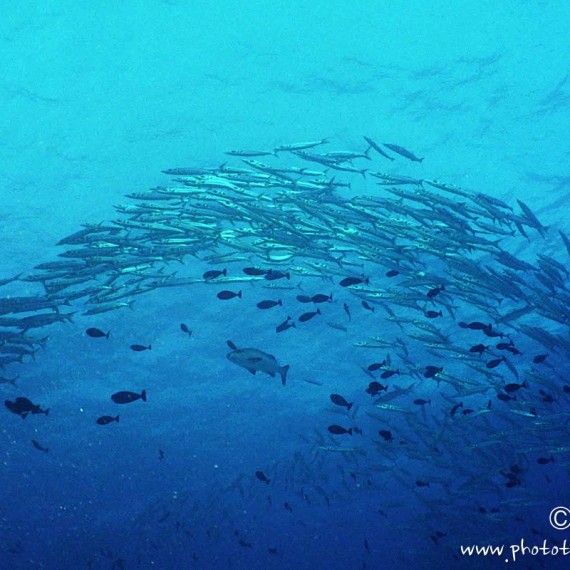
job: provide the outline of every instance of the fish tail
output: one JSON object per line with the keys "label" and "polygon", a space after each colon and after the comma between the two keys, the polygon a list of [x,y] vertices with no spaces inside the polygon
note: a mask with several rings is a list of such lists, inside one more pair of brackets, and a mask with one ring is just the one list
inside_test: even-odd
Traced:
{"label": "fish tail", "polygon": [[119,422],[119,420],[120,416],[118,414],[115,418],[115,421],[118,422]]}
{"label": "fish tail", "polygon": [[149,350],[153,349],[152,348],[152,345],[149,344],[148,349]]}
{"label": "fish tail", "polygon": [[279,368],[279,373],[281,376],[282,381],[282,385],[285,386],[286,384],[287,374],[290,366],[288,365],[284,366]]}
{"label": "fish tail", "polygon": [[349,428],[347,431],[348,434],[352,436],[353,434],[353,428]]}
{"label": "fish tail", "polygon": [[47,417],[49,414],[49,409],[46,409],[44,412]]}
{"label": "fish tail", "polygon": [[143,390],[141,394],[141,397],[144,402],[148,401],[147,400],[147,397],[146,390]]}
{"label": "fish tail", "polygon": [[242,291],[240,290],[237,295],[241,300],[242,297]]}
{"label": "fish tail", "polygon": [[349,403],[347,407],[347,411],[348,411],[353,407],[353,403]]}
{"label": "fish tail", "polygon": [[107,339],[109,339],[110,333],[112,331],[110,331],[105,335]]}

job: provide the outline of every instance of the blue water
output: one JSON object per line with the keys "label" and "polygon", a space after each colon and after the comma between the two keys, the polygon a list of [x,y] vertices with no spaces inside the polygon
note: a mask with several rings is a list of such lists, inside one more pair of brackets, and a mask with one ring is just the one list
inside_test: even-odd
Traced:
{"label": "blue water", "polygon": [[[339,289],[337,274],[331,280],[290,278],[310,294],[335,292],[326,319],[347,326],[347,334],[316,319],[276,336],[275,326],[292,311],[296,319],[303,309],[293,299],[301,290],[282,291],[283,308],[259,312],[254,303],[275,296],[255,285],[243,284],[243,298],[221,303],[212,284],[160,289],[136,297],[133,307],[90,317],[76,313],[74,321],[33,331],[50,339],[34,357],[0,371],[0,376],[20,376],[16,386],[1,384],[2,400],[25,395],[51,412],[22,419],[2,409],[0,448],[0,569],[66,569],[304,568],[309,569],[504,568],[507,556],[461,556],[461,544],[538,545],[561,545],[570,532],[554,530],[547,520],[554,506],[570,506],[568,450],[557,453],[555,463],[540,466],[535,459],[567,444],[568,403],[561,387],[568,371],[567,352],[544,371],[557,400],[549,407],[536,398],[544,422],[507,414],[491,391],[469,401],[480,410],[493,398],[493,411],[477,418],[449,416],[453,402],[440,396],[436,383],[421,385],[412,395],[434,401],[421,410],[409,396],[391,401],[405,412],[383,412],[372,407],[363,367],[388,355],[397,363],[397,348],[363,349],[353,343],[397,331],[384,311],[364,312],[358,299]],[[567,43],[570,9],[563,1],[445,2],[221,2],[162,0],[81,3],[58,0],[47,4],[4,2],[0,32],[0,197],[0,279],[33,273],[34,265],[58,259],[57,241],[86,224],[120,219],[114,205],[130,203],[125,194],[172,183],[161,171],[168,168],[220,166],[230,149],[265,148],[328,137],[327,150],[365,151],[362,135],[403,145],[426,159],[420,164],[401,159],[388,167],[393,174],[440,180],[502,199],[514,207],[522,199],[550,229],[545,239],[536,230],[512,240],[511,253],[531,262],[542,252],[568,267],[568,256],[556,230],[570,231],[567,214],[570,86]],[[226,340],[267,351],[291,366],[286,386],[263,374],[252,375],[228,361]],[[199,278],[206,269],[223,268],[187,256],[184,264],[170,263],[166,272]],[[538,555],[516,560],[521,568],[568,568],[568,557]],[[339,174],[338,180],[353,180],[353,189],[338,191],[343,197],[380,192],[373,178]],[[41,294],[38,284],[18,280],[0,288],[0,297]],[[147,390],[149,399],[118,408],[109,398],[117,390]],[[504,469],[515,463],[525,465],[524,485],[508,490],[498,464]],[[326,426],[337,423],[361,427],[363,435],[329,436]],[[376,433],[387,426],[409,442],[383,446]],[[568,337],[568,324],[544,322],[537,313],[532,323]],[[329,401],[334,392],[356,403],[349,415]],[[362,452],[348,454],[317,449],[319,445],[355,446]],[[89,339],[84,330],[92,326],[111,332],[110,339]],[[427,355],[410,342],[410,359],[425,367]],[[96,426],[97,416],[119,413],[120,424]],[[410,385],[409,364],[399,363],[402,373],[392,385]],[[472,340],[454,326],[454,341],[467,346]],[[140,353],[128,350],[132,343],[152,344],[152,350]],[[256,260],[226,266],[233,275]],[[520,343],[529,354],[537,348],[527,338]],[[179,331],[182,321],[192,329],[191,338]],[[269,485],[255,478],[259,469],[268,475]],[[48,454],[32,447],[31,439],[50,449]],[[343,302],[351,304],[352,321],[343,313]],[[469,448],[496,438],[494,445]],[[297,163],[281,155],[279,163]]]}

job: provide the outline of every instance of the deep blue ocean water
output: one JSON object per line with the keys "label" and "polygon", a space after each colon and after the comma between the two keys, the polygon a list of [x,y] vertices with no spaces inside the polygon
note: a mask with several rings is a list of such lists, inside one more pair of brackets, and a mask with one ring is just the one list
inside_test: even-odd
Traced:
{"label": "deep blue ocean water", "polygon": [[[326,278],[294,274],[276,283],[291,289],[266,290],[260,282],[227,285],[243,297],[225,302],[215,297],[223,287],[211,283],[159,288],[132,297],[132,307],[86,317],[81,299],[61,311],[77,311],[72,321],[32,330],[32,336],[50,338],[34,356],[0,369],[0,377],[19,377],[16,386],[1,383],[2,401],[26,396],[51,412],[22,419],[2,407],[0,449],[0,569],[328,569],[471,568],[568,568],[570,556],[531,554],[511,560],[511,544],[562,546],[570,531],[552,529],[548,514],[557,506],[570,506],[567,373],[568,315],[555,322],[532,310],[523,322],[559,336],[559,351],[552,351],[514,329],[508,329],[524,355],[511,357],[521,378],[517,381],[503,363],[498,370],[504,382],[529,381],[515,402],[498,401],[496,378],[475,395],[458,395],[449,384],[429,381],[420,374],[426,365],[441,365],[475,384],[481,378],[427,352],[406,323],[399,327],[388,317],[419,318],[394,302],[367,312],[358,297],[338,285],[343,276],[366,273],[373,287],[392,287],[383,265],[367,260],[361,268],[338,263]],[[360,159],[358,167],[422,179],[435,179],[505,201],[521,216],[518,198],[531,208],[548,232],[527,228],[528,240],[515,229],[500,247],[529,264],[546,255],[568,269],[569,255],[557,230],[568,233],[570,90],[567,41],[570,8],[562,1],[365,2],[219,2],[163,0],[81,3],[59,0],[49,3],[4,3],[0,28],[0,197],[0,280],[33,275],[37,264],[55,261],[67,247],[55,243],[83,226],[126,218],[113,206],[136,203],[124,195],[175,184],[162,170],[179,167],[245,166],[240,159],[223,154],[231,149],[271,149],[294,142],[330,140],[313,151],[366,151],[364,136],[405,146],[424,161]],[[286,385],[262,373],[252,375],[227,359],[228,342],[265,351],[290,366]],[[390,390],[417,385],[408,393],[388,402],[399,410],[376,409],[365,390],[371,380],[361,369],[388,356],[400,373],[387,381]],[[151,269],[199,279],[206,269],[225,269],[234,277],[261,260],[245,250],[241,262],[207,263],[203,254]],[[443,305],[424,306],[445,312],[444,324],[434,321],[456,346],[466,348],[481,340],[458,327],[459,320],[480,318],[476,305],[461,302],[455,319]],[[327,171],[327,176],[353,185],[334,190],[344,201],[360,195],[391,198],[373,176]],[[274,326],[311,308],[297,303],[295,295],[333,292],[333,301],[320,306],[324,314],[277,335]],[[0,298],[44,295],[40,284],[20,279],[0,287]],[[560,270],[561,285],[527,297],[535,309],[567,292],[568,275]],[[505,556],[464,556],[459,548],[472,545],[505,545]],[[147,391],[149,401],[118,406],[109,397],[119,390]],[[322,167],[282,153],[258,159],[274,165]],[[329,435],[331,423],[361,428],[363,434]],[[393,343],[380,349],[354,346],[375,336]],[[333,392],[355,403],[349,413],[330,402]],[[259,300],[280,298],[283,305],[263,312],[255,307]],[[428,270],[444,276],[448,262],[432,256]],[[92,339],[84,333],[89,326],[112,332],[108,339]],[[522,306],[508,298],[495,302],[501,313]],[[549,352],[548,366],[531,366],[536,353]],[[96,425],[99,416],[120,414],[120,423]],[[520,484],[508,489],[506,482],[521,468]],[[460,401],[476,415],[449,411]],[[396,439],[388,444],[377,433],[389,428]],[[301,258],[326,262],[309,248]],[[153,346],[151,351],[131,351],[134,343]],[[338,218],[337,228],[346,228],[352,221]],[[193,331],[190,337],[179,329],[183,322]],[[439,193],[461,204],[461,196]],[[541,466],[538,457],[556,460]]]}

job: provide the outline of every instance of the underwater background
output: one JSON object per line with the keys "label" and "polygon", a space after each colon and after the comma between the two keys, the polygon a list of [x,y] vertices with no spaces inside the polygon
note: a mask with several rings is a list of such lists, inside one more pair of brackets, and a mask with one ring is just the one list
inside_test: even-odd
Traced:
{"label": "underwater background", "polygon": [[[569,267],[568,223],[570,95],[568,36],[570,9],[563,1],[363,2],[143,1],[77,3],[60,0],[48,3],[4,3],[0,28],[0,197],[0,371],[3,402],[25,397],[50,413],[1,411],[0,569],[263,568],[350,569],[449,568],[568,568],[568,557],[561,553],[570,532],[553,528],[548,518],[555,507],[569,507]],[[69,259],[59,254],[84,246],[117,247],[100,266],[83,258],[92,280],[55,290],[75,269],[41,280],[39,265]],[[154,201],[173,217],[185,212],[188,231],[120,225],[148,219],[136,208]],[[52,315],[74,313],[67,322],[32,327],[19,321],[47,311],[15,311],[12,298],[43,299]],[[116,228],[130,245],[96,242],[56,243],[93,223]],[[127,291],[116,310],[87,315],[109,293]],[[190,196],[160,201],[172,190],[152,191],[148,200],[124,197],[156,188],[186,188]],[[167,256],[160,247],[191,234],[193,248]],[[238,149],[269,152],[252,165],[225,153]],[[115,393],[146,390],[146,398],[122,406],[110,398]],[[504,554],[464,554],[462,546],[504,545]],[[151,242],[161,250],[138,266],[136,245]],[[383,156],[362,137],[406,149]],[[560,553],[515,552],[523,544],[558,548]],[[501,339],[458,325],[481,321]],[[366,155],[352,160],[321,157],[334,151]],[[321,303],[298,301],[319,294],[333,297]],[[279,235],[273,230],[290,215],[294,221]],[[120,415],[120,421],[98,426],[97,418]],[[237,351],[259,349],[247,364]],[[273,364],[289,367],[285,384]],[[255,305],[264,300],[281,302],[268,310]],[[108,338],[86,335],[88,328],[99,328]],[[311,143],[297,154],[285,145]],[[246,267],[266,269],[250,280]],[[277,167],[314,169],[283,174]],[[335,403],[330,395],[342,395],[348,405]],[[226,273],[205,279],[206,270]],[[224,300],[223,290],[241,294]],[[469,349],[484,342],[480,355]],[[297,326],[276,332],[287,321]]]}

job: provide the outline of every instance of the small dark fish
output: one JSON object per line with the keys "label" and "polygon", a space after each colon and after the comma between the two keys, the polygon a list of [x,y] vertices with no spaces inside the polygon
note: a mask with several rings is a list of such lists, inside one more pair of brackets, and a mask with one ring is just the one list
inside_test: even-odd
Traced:
{"label": "small dark fish", "polygon": [[364,300],[362,302],[362,306],[367,310],[372,311],[370,312],[375,312],[375,308],[368,303]]}
{"label": "small dark fish", "polygon": [[468,415],[474,412],[474,410],[472,409],[467,408],[462,411],[463,416],[464,415]]}
{"label": "small dark fish", "polygon": [[227,275],[227,271],[228,270],[225,269],[221,270],[211,270],[207,271],[203,274],[203,278],[206,280],[210,280],[215,279],[221,276],[225,276]]}
{"label": "small dark fish", "polygon": [[260,471],[256,471],[255,474],[258,480],[259,480],[268,484],[270,483],[270,479],[268,479],[264,472]]}
{"label": "small dark fish", "polygon": [[140,352],[148,350],[151,350],[151,345],[145,346],[146,345],[134,344],[130,346],[131,351]]}
{"label": "small dark fish", "polygon": [[426,366],[425,371],[423,376],[426,378],[432,378],[443,371],[443,367],[431,366]]}
{"label": "small dark fish", "polygon": [[503,357],[501,357],[497,359],[494,359],[486,363],[486,367],[489,369],[492,369],[496,367],[504,361],[506,359]]}
{"label": "small dark fish", "polygon": [[275,270],[269,270],[265,275],[265,279],[268,280],[275,280],[284,278],[289,279],[290,279],[290,275],[287,271],[287,273]]}
{"label": "small dark fish", "polygon": [[426,294],[427,297],[431,299],[435,297],[441,292],[445,290],[445,289],[444,285],[441,285],[441,286],[433,288],[430,289]]}
{"label": "small dark fish", "polygon": [[266,275],[270,270],[263,269],[254,267],[247,267],[243,269],[244,273],[251,276],[259,276]]}
{"label": "small dark fish", "polygon": [[570,394],[570,386],[567,384],[566,383],[563,387],[563,391],[567,394]]}
{"label": "small dark fish", "polygon": [[297,295],[297,300],[302,303],[308,303],[312,302],[312,298],[311,296],[303,295]]}
{"label": "small dark fish", "polygon": [[381,368],[386,365],[386,361],[385,360],[380,363],[374,363],[370,364],[367,368],[367,370],[371,371],[375,371]]}
{"label": "small dark fish", "polygon": [[427,318],[433,319],[438,317],[442,317],[443,315],[442,311],[437,311],[429,310],[424,313]]}
{"label": "small dark fish", "polygon": [[242,539],[241,539],[237,542],[241,545],[240,546],[248,548],[253,548],[253,544]]}
{"label": "small dark fish", "polygon": [[[164,451],[161,449],[159,449],[159,460],[162,461],[164,459],[165,455]],[[118,416],[117,417],[118,419]]]}
{"label": "small dark fish", "polygon": [[293,510],[291,506],[288,502],[284,502],[284,507],[288,512],[293,513]]}
{"label": "small dark fish", "polygon": [[459,325],[462,328],[468,328],[472,330],[483,330],[487,328],[491,328],[492,324],[486,324],[479,322],[475,321],[470,323],[460,322]]}
{"label": "small dark fish", "polygon": [[528,386],[526,382],[526,381],[521,384],[514,383],[510,383],[505,386],[504,389],[507,393],[512,393],[517,391],[522,388],[527,388]]}
{"label": "small dark fish", "polygon": [[343,279],[342,279],[339,284],[342,287],[347,287],[356,285],[364,283],[366,284],[370,283],[368,278],[360,277],[347,277]]}
{"label": "small dark fish", "polygon": [[31,442],[35,448],[41,451],[48,453],[49,451],[49,449],[45,447],[44,447],[36,440],[31,440]]}
{"label": "small dark fish", "polygon": [[25,420],[28,414],[44,414],[47,416],[49,413],[49,409],[42,410],[40,406],[32,403],[28,398],[22,397],[17,397],[14,401],[6,400],[4,402],[7,409],[13,413],[19,415]]}
{"label": "small dark fish", "polygon": [[317,309],[317,311],[308,312],[303,314],[299,317],[299,321],[301,322],[305,322],[310,320],[316,316],[321,314],[320,309]]}
{"label": "small dark fish", "polygon": [[459,403],[454,405],[450,412],[450,415],[453,416],[455,415],[459,408],[463,407],[463,403],[461,402]]}
{"label": "small dark fish", "polygon": [[345,312],[347,315],[349,319],[349,322],[351,319],[351,315],[349,307],[347,303],[344,303],[343,307]]}
{"label": "small dark fish", "polygon": [[482,344],[478,344],[473,346],[469,349],[469,352],[473,353],[477,353],[481,355],[481,354],[487,350],[488,346]]}
{"label": "small dark fish", "polygon": [[147,397],[146,390],[144,390],[139,394],[134,392],[126,391],[121,391],[116,393],[111,396],[111,398],[115,403],[120,404],[127,404],[135,401],[141,399],[145,402],[147,401]]}
{"label": "small dark fish", "polygon": [[416,480],[416,486],[419,487],[429,487],[430,485],[430,483],[422,480],[417,479],[419,480]]}
{"label": "small dark fish", "polygon": [[325,302],[332,301],[333,294],[331,293],[330,295],[322,294],[318,294],[314,295],[311,297],[311,301],[316,304]]}
{"label": "small dark fish", "polygon": [[419,399],[414,400],[414,404],[423,406],[427,404],[431,404],[431,400],[427,400],[419,398]]}
{"label": "small dark fish", "polygon": [[368,541],[365,538],[364,542],[364,546],[366,551],[369,552],[371,551],[370,548]]}
{"label": "small dark fish", "polygon": [[395,270],[388,270],[385,275],[390,278],[398,276],[400,274],[399,271]]}
{"label": "small dark fish", "polygon": [[280,300],[276,301],[270,300],[265,300],[257,303],[257,307],[260,309],[268,309],[272,308],[276,306],[282,306],[282,301]]}
{"label": "small dark fish", "polygon": [[508,394],[500,393],[497,396],[498,399],[504,402],[507,402],[512,400],[516,400],[516,397],[510,396]]}
{"label": "small dark fish", "polygon": [[346,407],[348,411],[352,408],[353,404],[354,403],[349,403],[344,397],[338,394],[331,394],[330,396],[330,400],[336,405],[343,407]]}
{"label": "small dark fish", "polygon": [[552,403],[556,400],[555,399],[552,395],[545,392],[545,391],[541,389],[539,392],[543,397],[542,398],[542,402],[548,403]]}
{"label": "small dark fish", "polygon": [[97,419],[96,423],[100,425],[107,425],[113,422],[119,422],[119,415],[115,416],[116,417],[105,415],[107,416],[102,416]]}
{"label": "small dark fish", "polygon": [[186,324],[182,323],[180,324],[180,328],[182,331],[190,336],[192,335],[192,331],[190,330]]}
{"label": "small dark fish", "polygon": [[89,328],[85,331],[87,335],[93,338],[100,338],[104,337],[108,339],[110,334],[110,330],[108,333],[105,333],[101,330],[97,328]]}
{"label": "small dark fish", "polygon": [[295,323],[292,320],[290,316],[288,316],[287,319],[280,324],[276,327],[276,333],[280,333],[290,328],[295,327]]}
{"label": "small dark fish", "polygon": [[539,364],[537,363],[543,363],[546,359],[548,357],[548,353],[544,353],[546,354],[540,354],[534,357],[533,359],[533,363]]}
{"label": "small dark fish", "polygon": [[236,297],[242,298],[242,291],[237,292],[237,293],[232,291],[226,290],[222,290],[224,291],[220,291],[217,295],[218,299],[223,300],[228,300],[232,299]]}
{"label": "small dark fish", "polygon": [[346,434],[352,435],[352,428],[347,429],[341,426],[332,424],[334,425],[332,425],[328,426],[328,431],[333,434],[337,435],[341,435]]}
{"label": "small dark fish", "polygon": [[381,391],[387,391],[388,387],[389,386],[383,386],[381,383],[374,381],[370,383],[366,391],[368,393],[372,396],[378,395],[377,394]]}
{"label": "small dark fish", "polygon": [[398,370],[386,370],[379,376],[383,379],[387,379],[393,376],[393,375],[400,374],[400,371]]}
{"label": "small dark fish", "polygon": [[393,440],[393,436],[391,431],[387,430],[379,430],[379,435],[386,441],[391,441]]}
{"label": "small dark fish", "polygon": [[270,547],[269,546],[268,551],[270,554],[277,555],[278,553],[278,549],[276,548]]}
{"label": "small dark fish", "polygon": [[414,153],[399,145],[388,143],[383,143],[385,146],[394,152],[408,159],[408,160],[421,163],[424,159],[424,157],[420,158],[414,155]]}
{"label": "small dark fish", "polygon": [[549,463],[554,463],[555,461],[554,457],[552,456],[549,458],[543,457],[539,457],[536,462],[542,465],[545,465]]}
{"label": "small dark fish", "polygon": [[498,338],[496,337],[502,338],[506,335],[498,331],[494,330],[490,324],[489,325],[482,329],[481,328],[482,331],[487,337],[492,338]]}

